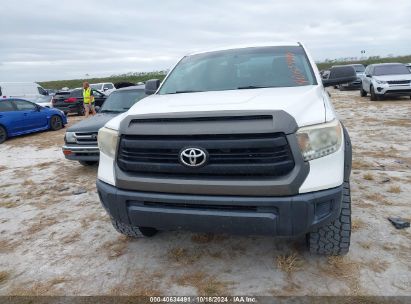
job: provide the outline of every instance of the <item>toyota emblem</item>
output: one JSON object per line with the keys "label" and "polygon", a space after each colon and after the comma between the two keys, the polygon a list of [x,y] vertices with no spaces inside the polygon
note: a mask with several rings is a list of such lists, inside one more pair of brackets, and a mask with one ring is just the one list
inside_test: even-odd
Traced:
{"label": "toyota emblem", "polygon": [[207,159],[207,152],[202,149],[198,148],[184,148],[180,153],[180,161],[185,165],[189,167],[197,167],[201,166],[206,163]]}

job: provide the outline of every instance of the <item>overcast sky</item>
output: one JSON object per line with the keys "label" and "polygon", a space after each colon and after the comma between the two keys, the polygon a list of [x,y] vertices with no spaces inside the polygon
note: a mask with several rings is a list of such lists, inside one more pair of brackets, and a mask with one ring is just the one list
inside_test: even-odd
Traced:
{"label": "overcast sky", "polygon": [[276,41],[299,41],[304,42],[316,60],[360,55],[362,49],[366,50],[366,55],[411,54],[411,0],[360,0],[328,1],[292,0],[282,1],[236,0],[124,1],[89,0],[75,1],[28,1],[14,0],[1,2],[0,33],[0,81],[37,81],[82,78],[88,73],[91,77],[133,72],[169,69],[179,57],[189,52],[218,46]]}

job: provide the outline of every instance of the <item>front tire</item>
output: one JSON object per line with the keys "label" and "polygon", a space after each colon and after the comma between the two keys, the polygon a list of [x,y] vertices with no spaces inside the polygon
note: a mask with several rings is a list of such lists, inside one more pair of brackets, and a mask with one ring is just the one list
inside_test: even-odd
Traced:
{"label": "front tire", "polygon": [[360,92],[361,97],[366,97],[367,96],[367,92],[362,88],[361,87]]}
{"label": "front tire", "polygon": [[325,226],[320,227],[307,235],[307,239],[310,253],[326,255],[344,255],[348,253],[350,244],[351,232],[351,205],[350,186],[349,182],[344,182],[343,187],[343,193],[341,210],[338,218]]}
{"label": "front tire", "polygon": [[154,228],[148,227],[136,227],[125,224],[116,220],[112,218],[111,221],[113,226],[116,230],[118,232],[122,234],[130,237],[137,238],[151,237],[155,235],[158,231]]}
{"label": "front tire", "polygon": [[371,98],[370,96],[371,101],[377,101],[381,100],[381,97],[377,94],[376,94],[373,86],[371,86],[370,88],[370,92]]}
{"label": "front tire", "polygon": [[0,144],[1,144],[6,141],[7,137],[7,132],[5,128],[1,126],[0,127]]}
{"label": "front tire", "polygon": [[50,119],[50,129],[54,131],[55,131],[59,130],[63,128],[63,122],[61,117],[57,115],[53,115]]}

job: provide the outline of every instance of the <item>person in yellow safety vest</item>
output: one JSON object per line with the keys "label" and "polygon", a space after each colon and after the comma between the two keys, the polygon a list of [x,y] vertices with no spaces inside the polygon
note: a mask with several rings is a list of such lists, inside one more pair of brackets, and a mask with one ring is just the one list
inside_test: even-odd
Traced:
{"label": "person in yellow safety vest", "polygon": [[83,82],[83,101],[86,119],[89,115],[91,111],[92,116],[93,115],[97,114],[96,113],[94,105],[94,97],[91,89],[88,82],[87,81]]}

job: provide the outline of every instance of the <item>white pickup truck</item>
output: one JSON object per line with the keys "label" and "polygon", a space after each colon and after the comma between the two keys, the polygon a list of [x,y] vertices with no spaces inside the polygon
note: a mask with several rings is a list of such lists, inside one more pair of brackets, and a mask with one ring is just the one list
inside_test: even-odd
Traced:
{"label": "white pickup truck", "polygon": [[348,134],[336,115],[324,87],[354,81],[357,75],[352,67],[331,68],[329,80],[322,80],[313,60],[300,43],[287,43],[220,49],[196,53],[183,57],[169,73],[163,82],[151,80],[146,83],[146,94],[151,95],[135,105],[127,112],[111,120],[99,132],[100,162],[98,172],[97,188],[102,204],[110,215],[114,226],[121,233],[135,237],[152,236],[159,230],[182,230],[281,236],[306,236],[310,252],[333,255],[346,254],[349,249],[351,230],[351,200],[350,195],[351,147]]}
{"label": "white pickup truck", "polygon": [[113,83],[96,83],[94,84],[90,84],[90,87],[95,90],[97,90],[100,92],[105,94],[106,95],[110,95],[113,91],[117,90],[116,89]]}

